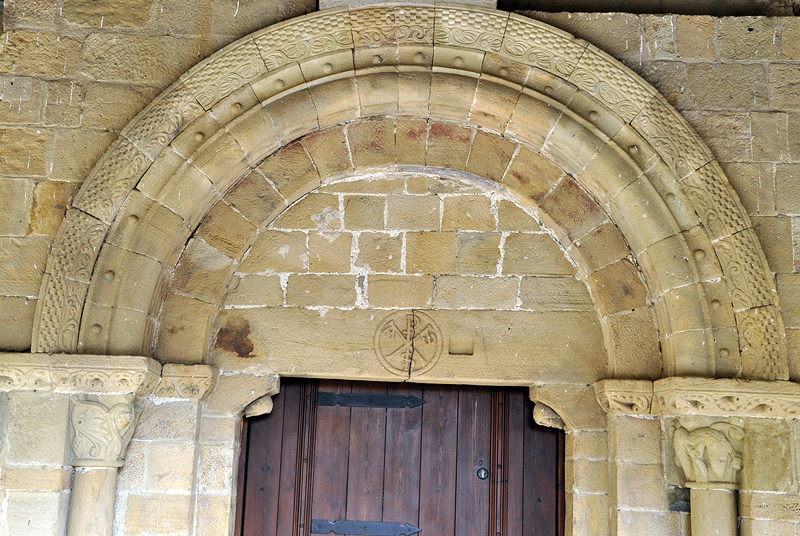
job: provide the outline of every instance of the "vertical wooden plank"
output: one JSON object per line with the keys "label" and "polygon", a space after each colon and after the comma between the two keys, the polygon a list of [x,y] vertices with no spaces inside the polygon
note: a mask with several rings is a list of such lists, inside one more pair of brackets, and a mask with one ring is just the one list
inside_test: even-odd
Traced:
{"label": "vertical wooden plank", "polygon": [[273,400],[273,411],[269,414],[250,419],[249,426],[248,463],[245,492],[243,536],[272,536],[277,534],[276,522],[278,507],[278,489],[280,481],[282,446],[282,431],[284,419],[284,403],[286,387]]}
{"label": "vertical wooden plank", "polygon": [[506,480],[506,491],[507,496],[505,517],[508,536],[523,536],[524,452],[524,429],[528,424],[528,420],[532,420],[532,414],[526,411],[526,404],[527,394],[524,390],[515,389],[510,391],[508,399],[508,424],[505,461],[504,472]]}
{"label": "vertical wooden plank", "polygon": [[460,388],[459,396],[457,464],[456,477],[456,535],[461,536],[486,536],[488,532],[490,494],[490,479],[480,480],[477,475],[478,470],[484,466],[492,472],[490,465],[491,435],[491,390],[484,388],[464,386]]}
{"label": "vertical wooden plank", "polygon": [[[383,521],[417,524],[419,519],[420,459],[423,405],[414,408],[388,409],[386,427],[386,447],[384,481],[384,496]],[[389,384],[387,393],[407,396],[411,395],[424,399],[422,385],[404,384]]]}
{"label": "vertical wooden plank", "polygon": [[[333,520],[345,519],[347,503],[347,483],[350,434],[350,409],[337,406],[317,406],[314,457],[314,474],[312,486],[311,518]],[[320,381],[319,391],[342,393],[351,392],[351,382],[327,381]]]}
{"label": "vertical wooden plank", "polygon": [[274,488],[277,498],[278,505],[276,517],[277,534],[288,534],[292,531],[297,503],[297,476],[299,471],[301,438],[301,425],[303,418],[303,400],[304,382],[287,380],[282,381],[283,424],[282,429],[274,432],[283,436],[281,448],[280,459],[281,472],[279,487]]}
{"label": "vertical wooden plank", "polygon": [[456,463],[458,408],[458,388],[454,386],[426,385],[422,391],[426,402],[423,406],[420,472],[419,523],[418,527],[422,529],[420,536],[455,536]]}
{"label": "vertical wooden plank", "polygon": [[[355,407],[351,409],[350,424],[350,446],[348,468],[347,495],[347,509],[346,520],[377,521],[381,519],[383,507],[384,468],[386,437],[386,408],[375,408]],[[386,384],[353,382],[352,392],[359,393],[386,394]]]}
{"label": "vertical wooden plank", "polygon": [[[559,456],[558,441],[560,430],[548,428],[531,423],[527,431],[525,439],[526,462],[525,473],[526,480],[525,485],[526,505],[530,507],[532,533],[536,536],[558,536],[558,528],[559,504],[561,500],[558,488]],[[532,412],[533,404],[528,405]]]}

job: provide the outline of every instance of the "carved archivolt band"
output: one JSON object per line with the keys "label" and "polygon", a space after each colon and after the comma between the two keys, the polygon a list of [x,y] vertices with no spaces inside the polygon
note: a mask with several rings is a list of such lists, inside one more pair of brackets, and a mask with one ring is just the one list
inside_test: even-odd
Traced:
{"label": "carved archivolt band", "polygon": [[595,393],[600,405],[607,413],[626,414],[649,414],[661,416],[673,416],[690,415],[788,418],[800,418],[800,385],[787,381],[753,381],[733,379],[667,378],[654,382],[629,380],[605,380],[594,384]]}
{"label": "carved archivolt band", "polygon": [[[128,293],[94,294],[101,283],[118,284],[120,273],[114,269],[97,269],[98,257],[112,258],[116,247],[136,249],[145,265],[155,263],[168,273],[188,236],[218,196],[267,156],[301,136],[333,124],[374,115],[415,117],[466,123],[517,141],[544,154],[592,193],[622,231],[641,262],[654,246],[673,238],[681,251],[705,247],[728,287],[713,299],[733,311],[728,320],[708,313],[705,280],[695,279],[689,306],[697,311],[671,311],[666,297],[657,316],[668,373],[688,344],[702,354],[708,366],[692,373],[716,374],[715,337],[725,333],[738,340],[745,375],[762,380],[788,378],[781,324],[774,286],[748,217],[708,149],[683,120],[650,85],[602,51],[548,25],[513,14],[465,6],[395,7],[388,9],[329,10],[278,24],[239,40],[194,67],[135,118],[98,163],[77,194],[53,246],[40,295],[32,343],[34,352],[75,352],[88,336],[103,336],[109,353],[149,353],[161,305],[162,281],[141,282],[136,304]],[[157,210],[160,197],[192,191],[195,205],[166,208],[177,217],[172,245],[165,247],[142,224],[137,238],[125,235],[133,220],[119,221],[122,206],[148,202]],[[653,259],[642,264],[653,297],[673,288],[668,268]],[[160,193],[134,190],[145,172],[159,179]],[[305,191],[289,177],[279,189],[288,201]],[[688,328],[673,315],[696,321]],[[512,102],[511,109],[493,104],[502,101]],[[680,255],[694,265],[694,255]],[[313,117],[298,112],[313,108]],[[695,265],[692,274],[705,273]],[[210,183],[202,192],[196,185]]]}

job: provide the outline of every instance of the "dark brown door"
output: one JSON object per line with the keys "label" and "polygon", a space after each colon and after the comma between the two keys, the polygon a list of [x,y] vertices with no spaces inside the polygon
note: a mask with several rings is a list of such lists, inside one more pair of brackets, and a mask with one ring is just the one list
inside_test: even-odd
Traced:
{"label": "dark brown door", "polygon": [[[564,515],[563,432],[534,425],[531,404],[524,389],[331,381],[303,381],[286,379],[269,415],[245,421],[239,480],[239,502],[237,510],[237,536],[290,536],[311,534],[311,520],[379,522],[386,524],[409,524],[419,528],[422,536],[562,536]],[[399,408],[326,406],[317,404],[318,392],[416,396],[426,402],[420,406]]]}

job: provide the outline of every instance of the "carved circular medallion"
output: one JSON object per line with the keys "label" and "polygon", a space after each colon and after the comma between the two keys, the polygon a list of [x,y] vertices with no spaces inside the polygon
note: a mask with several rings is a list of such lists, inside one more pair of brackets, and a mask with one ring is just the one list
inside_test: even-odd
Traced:
{"label": "carved circular medallion", "polygon": [[443,340],[440,329],[428,314],[418,311],[396,311],[385,317],[379,324],[375,334],[374,341],[376,355],[386,369],[397,375],[406,376],[421,374],[431,369],[436,363],[442,351],[443,345]]}

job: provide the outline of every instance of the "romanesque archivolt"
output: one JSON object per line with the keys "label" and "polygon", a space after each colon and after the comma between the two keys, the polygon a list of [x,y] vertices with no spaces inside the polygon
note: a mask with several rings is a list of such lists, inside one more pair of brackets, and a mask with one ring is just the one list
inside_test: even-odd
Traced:
{"label": "romanesque archivolt", "polygon": [[[200,362],[214,343],[210,334],[226,283],[250,242],[288,205],[323,186],[332,176],[414,166],[423,174],[433,169],[456,169],[507,186],[568,253],[581,281],[587,282],[602,325],[609,366],[606,376],[643,377],[679,374],[785,379],[787,374],[784,337],[773,283],[750,222],[710,152],[680,117],[652,87],[603,52],[545,24],[518,15],[472,7],[436,6],[321,11],[261,30],[229,46],[193,68],[138,115],[87,178],[69,210],[50,257],[37,308],[38,318],[32,341],[34,351],[89,351],[99,353],[154,353],[173,360],[173,347],[183,361]],[[203,258],[218,268],[213,285],[193,283],[191,273],[174,275],[191,264],[198,248],[184,248],[192,232],[207,238],[218,231],[205,215],[231,208],[252,217],[236,229],[235,245],[210,238]],[[621,334],[652,333],[654,354],[662,353],[639,371]],[[258,174],[271,209],[260,211],[235,191]],[[397,137],[373,150],[358,141],[379,123]],[[600,228],[620,234],[620,257],[606,259]],[[530,172],[537,158],[558,172],[548,185],[537,182],[550,175]],[[616,291],[643,284],[647,290],[632,297]],[[148,265],[145,279],[127,267]],[[393,355],[386,339],[379,346],[379,355]],[[425,367],[434,360],[432,353],[415,357]],[[592,212],[570,210],[570,206],[594,206]],[[703,257],[693,255],[694,243],[702,244]]]}

